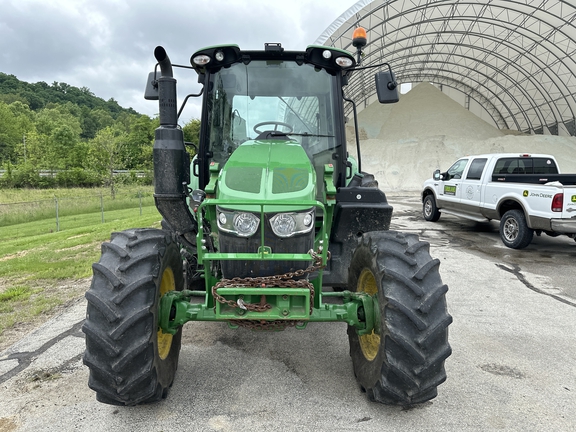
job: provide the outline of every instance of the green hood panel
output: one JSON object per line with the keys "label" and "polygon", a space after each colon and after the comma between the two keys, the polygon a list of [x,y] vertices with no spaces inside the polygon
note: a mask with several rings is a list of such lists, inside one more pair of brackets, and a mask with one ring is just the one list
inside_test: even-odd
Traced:
{"label": "green hood panel", "polygon": [[302,147],[296,141],[276,140],[263,140],[261,141],[247,141],[237,148],[226,163],[220,174],[218,193],[218,199],[251,200],[314,200],[316,189],[316,177],[309,159]]}

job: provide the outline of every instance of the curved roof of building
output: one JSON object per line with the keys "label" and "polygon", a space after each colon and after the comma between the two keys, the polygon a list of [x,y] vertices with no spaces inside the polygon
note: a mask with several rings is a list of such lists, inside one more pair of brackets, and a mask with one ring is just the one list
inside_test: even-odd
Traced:
{"label": "curved roof of building", "polygon": [[[347,10],[321,34],[316,43],[353,51],[352,33],[357,26],[367,29],[368,43],[364,48],[363,67],[388,61],[399,83],[431,82],[439,86],[455,89],[464,94],[464,105],[477,104],[485,111],[496,127],[531,133],[546,133],[576,136],[576,3],[572,0],[360,0]],[[374,69],[356,72],[347,89],[346,94],[355,100],[360,109],[375,101]]]}

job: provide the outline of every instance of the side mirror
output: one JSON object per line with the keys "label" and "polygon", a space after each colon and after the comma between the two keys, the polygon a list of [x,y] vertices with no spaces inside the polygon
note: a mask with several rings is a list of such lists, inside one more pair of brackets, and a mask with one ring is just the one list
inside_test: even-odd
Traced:
{"label": "side mirror", "polygon": [[395,103],[399,101],[398,86],[393,73],[390,69],[387,71],[382,71],[375,74],[375,81],[378,99],[380,103]]}
{"label": "side mirror", "polygon": [[159,100],[158,82],[155,78],[155,72],[150,72],[148,76],[148,79],[146,85],[144,97],[147,100]]}
{"label": "side mirror", "polygon": [[435,172],[434,170],[433,177],[433,179],[436,180],[441,180],[442,175],[441,177],[440,171],[438,168]]}

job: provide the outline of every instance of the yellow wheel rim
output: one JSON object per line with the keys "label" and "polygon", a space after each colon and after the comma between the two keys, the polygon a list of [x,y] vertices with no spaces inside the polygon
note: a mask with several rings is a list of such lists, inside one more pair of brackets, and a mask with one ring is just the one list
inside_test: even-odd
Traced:
{"label": "yellow wheel rim", "polygon": [[[158,349],[159,357],[163,360],[167,358],[170,352],[171,347],[172,343],[173,335],[168,333],[164,333],[161,329],[158,329],[157,336]],[[160,297],[169,292],[175,290],[175,282],[174,275],[172,269],[168,267],[163,272],[161,281],[160,286],[160,291],[159,295]]]}
{"label": "yellow wheel rim", "polygon": [[[360,346],[363,354],[368,361],[372,361],[377,356],[380,346],[381,340],[380,335],[375,333],[373,331],[369,334],[359,336]],[[363,269],[359,277],[357,285],[357,292],[363,292],[373,296],[377,294],[378,290],[376,280],[372,272],[367,269]]]}

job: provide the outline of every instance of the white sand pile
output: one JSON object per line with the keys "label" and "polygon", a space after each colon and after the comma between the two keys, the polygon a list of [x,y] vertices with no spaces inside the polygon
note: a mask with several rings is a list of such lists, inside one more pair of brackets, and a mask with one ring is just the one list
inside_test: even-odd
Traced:
{"label": "white sand pile", "polygon": [[[534,135],[528,136],[506,135],[467,110],[429,83],[423,83],[416,86],[396,104],[382,105],[376,102],[360,112],[358,120],[362,157],[362,170],[374,174],[378,180],[381,188],[384,192],[421,191],[422,183],[438,168],[445,170],[456,160],[462,156],[486,153],[546,153],[555,156],[562,171],[566,173],[576,173],[576,138],[545,135]],[[349,125],[347,129],[350,153],[354,153],[355,143],[353,128]]]}

